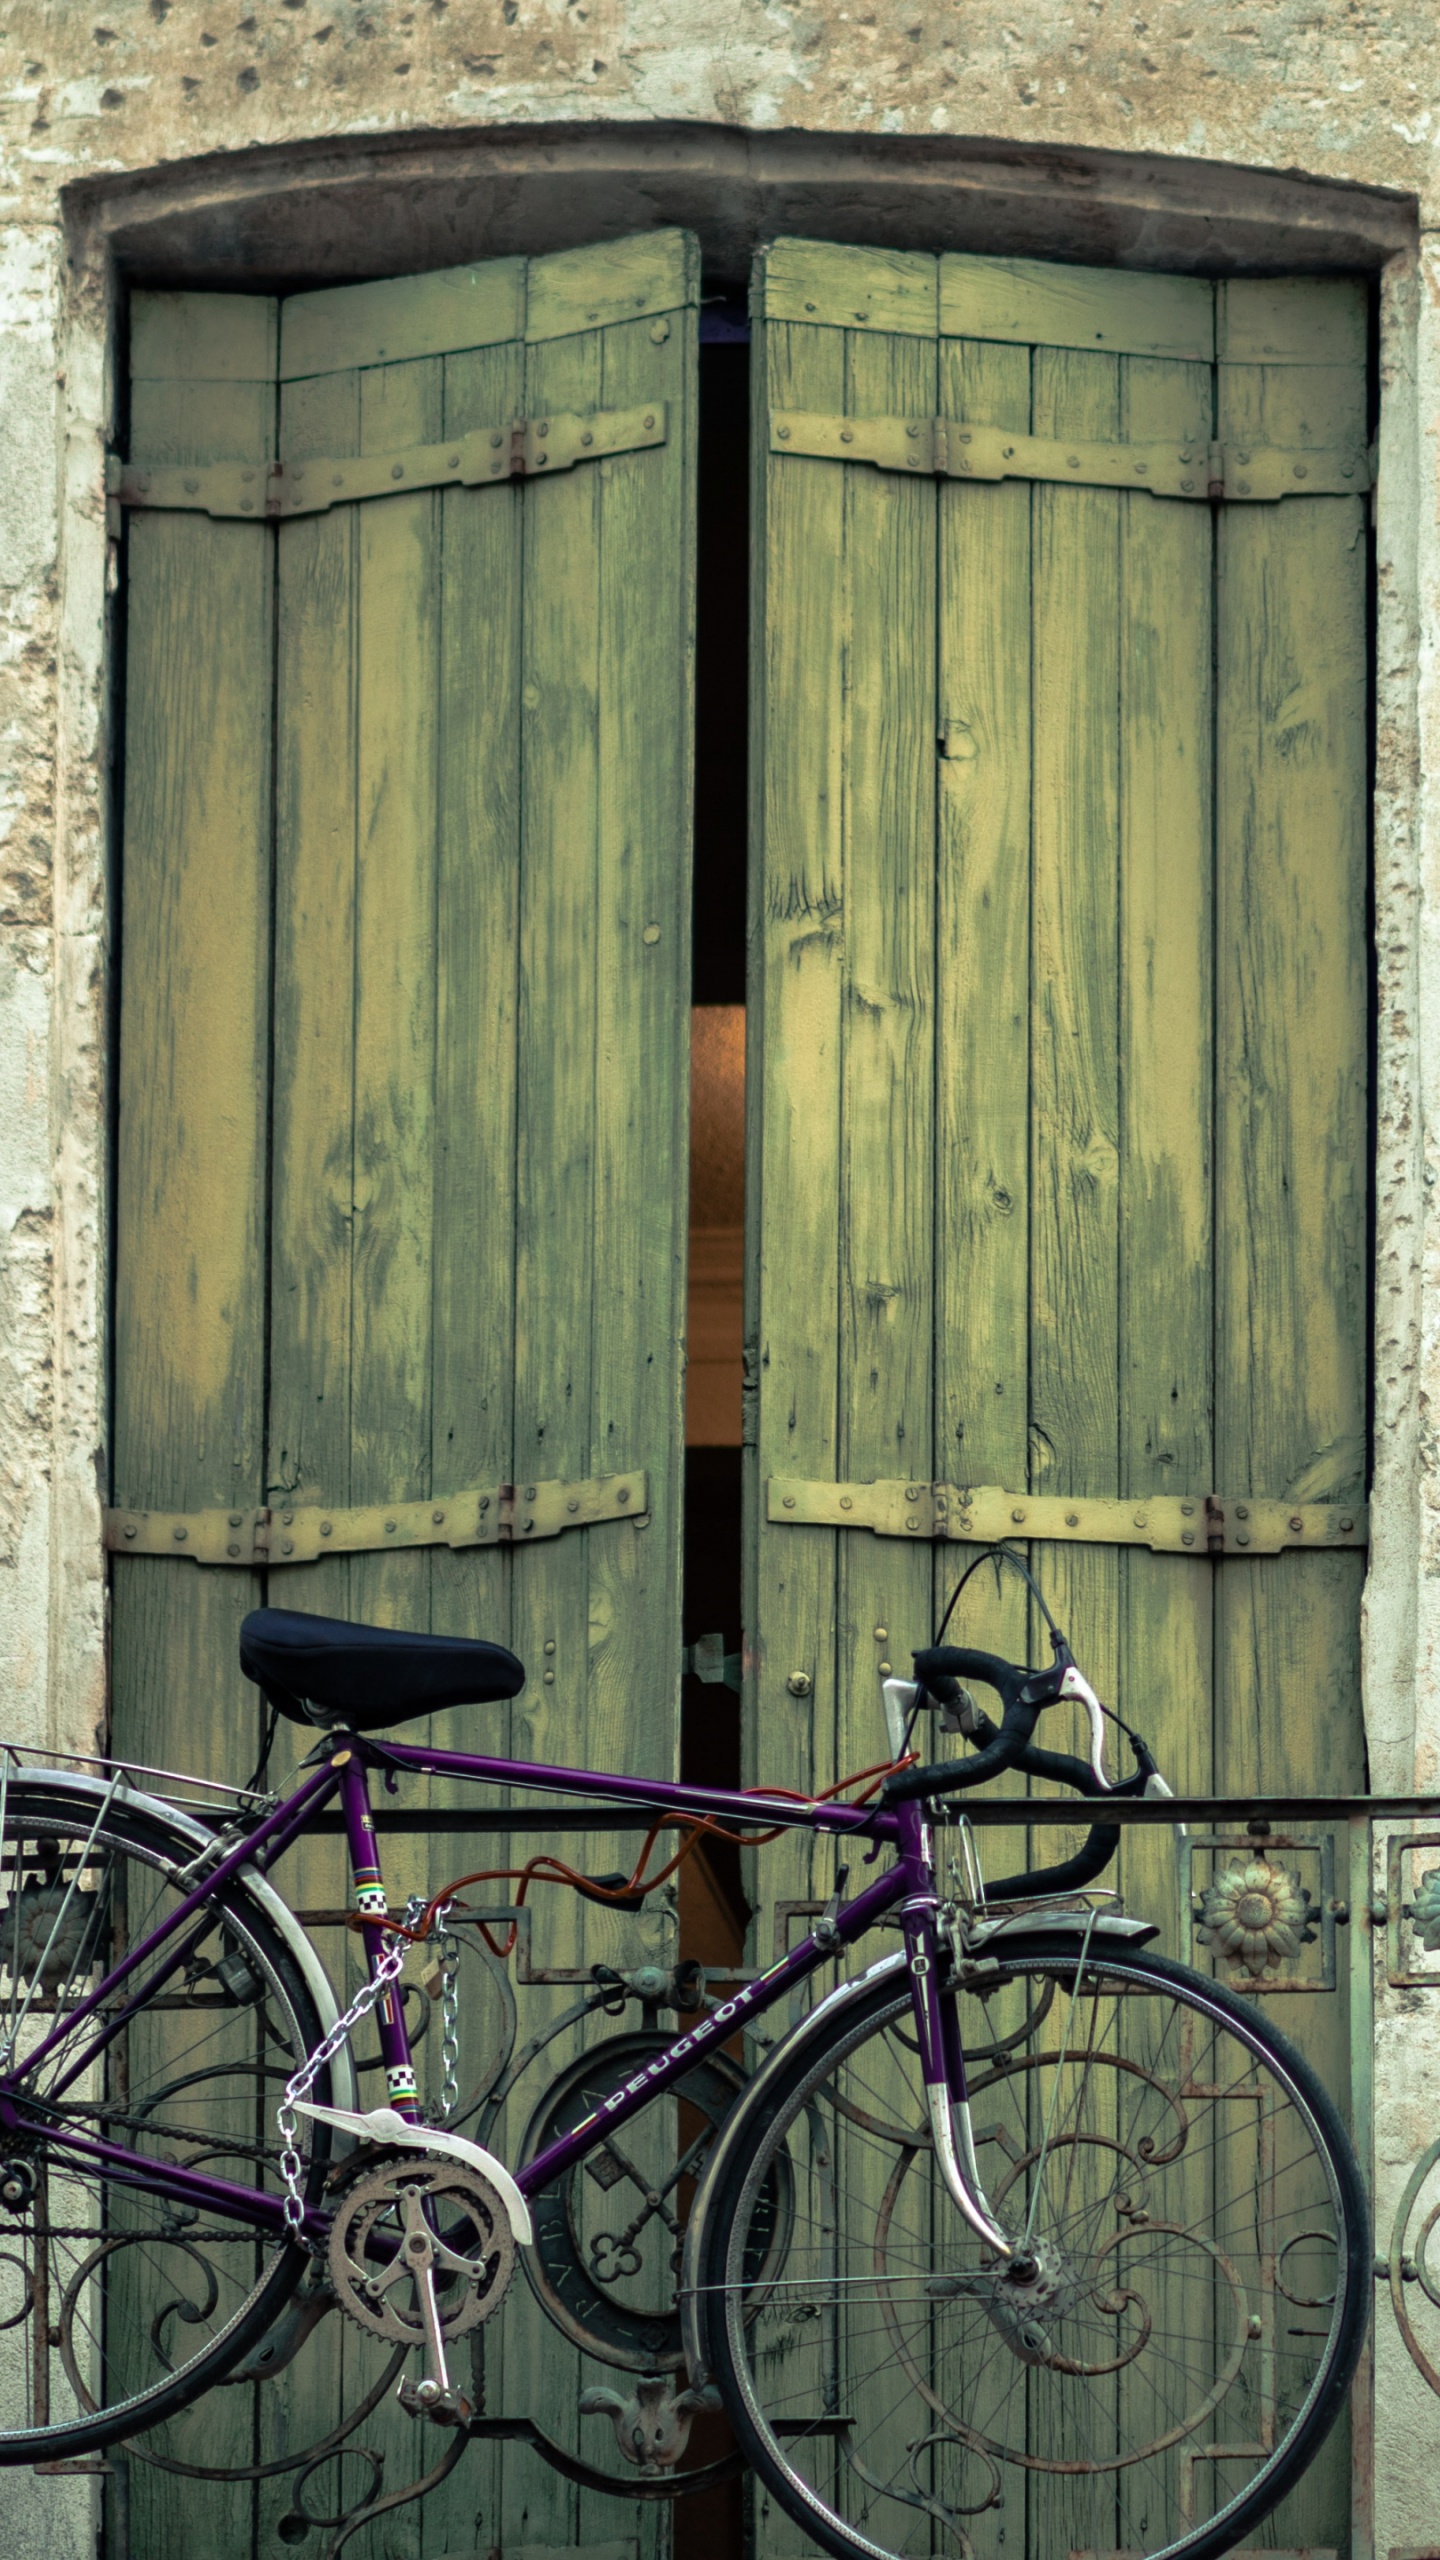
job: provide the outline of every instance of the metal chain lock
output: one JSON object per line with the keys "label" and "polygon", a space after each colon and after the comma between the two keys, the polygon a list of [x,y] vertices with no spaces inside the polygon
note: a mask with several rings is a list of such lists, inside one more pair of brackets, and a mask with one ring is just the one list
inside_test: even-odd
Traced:
{"label": "metal chain lock", "polygon": [[460,1943],[454,1932],[445,1925],[450,1907],[447,1903],[437,1916],[440,1927],[442,2058],[443,2073],[440,2106],[440,2123],[448,2123],[458,2102],[459,2016],[458,1978]]}
{"label": "metal chain lock", "polygon": [[[296,2102],[306,2097],[321,2072],[353,2030],[374,2007],[403,1968],[412,1938],[397,1933],[373,1974],[363,1981],[353,2000],[298,2071],[288,2080],[275,2117],[281,2144],[279,2167],[285,2185],[284,2218],[288,2230],[299,2240],[303,2235],[304,2207],[300,2183],[304,2163],[297,2147]],[[424,1896],[412,1895],[405,1906],[403,1931],[412,1931],[426,1906]]]}

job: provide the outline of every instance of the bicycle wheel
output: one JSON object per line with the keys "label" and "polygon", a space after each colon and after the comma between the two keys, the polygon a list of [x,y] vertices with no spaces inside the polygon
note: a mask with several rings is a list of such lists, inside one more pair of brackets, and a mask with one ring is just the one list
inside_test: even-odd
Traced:
{"label": "bicycle wheel", "polygon": [[[1370,2261],[1368,2213],[1353,2152],[1325,2091],[1269,2021],[1211,1982],[1162,1958],[1095,1943],[1081,1970],[1079,1941],[1059,1935],[1031,1938],[957,1993],[981,2177],[1025,2264],[1020,2281],[969,2231],[934,2174],[904,1972],[888,1968],[743,2106],[723,2149],[698,2277],[707,2291],[710,2358],[746,2453],[775,2499],[826,2552],[871,2560],[1116,2560],[1209,2560],[1242,2540],[1299,2477],[1339,2412],[1363,2334]],[[784,2269],[763,2289],[748,2282],[751,2222],[782,2156],[794,2187],[793,2228]]]}
{"label": "bicycle wheel", "polygon": [[[223,2212],[174,2203],[68,2154],[57,2136],[71,2132],[279,2194],[274,2108],[285,2080],[321,2038],[316,2004],[289,1950],[257,1901],[232,1885],[209,1895],[163,1955],[131,1977],[88,2028],[62,2040],[20,2084],[27,2102],[0,2146],[0,2463],[53,2459],[128,2437],[188,2404],[239,2361],[270,2325],[308,2263],[301,2249]],[[189,1832],[82,1783],[11,1777],[4,1787],[0,1850],[0,2046],[6,2071],[35,2052],[106,1972],[194,1888],[180,1873],[196,1846]],[[329,2155],[329,2131],[301,2118],[305,2194],[317,2195]],[[135,2003],[102,2050],[73,2080],[78,2048]],[[162,1967],[178,1946],[184,1962],[168,1976]]]}

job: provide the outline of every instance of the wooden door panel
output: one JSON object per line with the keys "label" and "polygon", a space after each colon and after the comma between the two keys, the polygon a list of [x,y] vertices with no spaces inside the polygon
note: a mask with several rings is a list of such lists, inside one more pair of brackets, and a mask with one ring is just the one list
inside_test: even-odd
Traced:
{"label": "wooden door panel", "polygon": [[[126,891],[135,922],[124,995],[118,1464],[126,1503],[379,1505],[444,1498],[472,1486],[645,1468],[649,1515],[529,1548],[355,1553],[268,1577],[275,1604],[513,1642],[531,1675],[515,1706],[446,1720],[443,1737],[601,1767],[670,1770],[678,1744],[680,1494],[689,979],[689,828],[697,265],[686,235],[666,231],[588,251],[292,298],[244,309],[262,380],[241,381],[212,297],[140,299],[136,340],[156,377],[136,385],[137,452],[188,461],[269,455],[294,468],[321,456],[393,455],[546,409],[667,404],[665,442],[524,485],[409,490],[271,527],[156,515],[134,529],[132,736]],[[258,1702],[235,1670],[234,1634],[262,1579],[136,1558],[117,1575],[117,1734],[148,1757],[244,1775],[253,1759]],[[531,2456],[488,2447],[428,2504],[422,2536],[439,2549],[467,2538],[478,2492],[505,2541],[593,2540],[602,2518]],[[225,2403],[266,2457],[324,2434],[378,2370],[370,2344],[330,2321],[281,2386]],[[577,2401],[589,2371],[519,2287],[490,2366],[490,2408],[516,2407],[584,2451]],[[536,1921],[538,1965],[635,1959],[635,1928],[552,1895]],[[507,1859],[490,1836],[392,1852],[397,1891]],[[291,1861],[297,1901],[342,1901],[343,1861],[323,1842]],[[366,2432],[400,2478],[415,2454],[411,2422],[379,2410]],[[294,2483],[284,2475],[256,2490],[260,2534],[273,2535]],[[186,362],[218,345],[230,372],[218,386],[185,379]],[[611,1840],[575,1840],[580,1865],[613,1866]],[[570,1995],[531,1991],[523,2035]],[[163,2483],[146,2548],[169,2549]],[[354,1946],[339,1932],[325,1950],[342,1979]]]}
{"label": "wooden door panel", "polygon": [[[127,560],[126,913],[121,942],[120,1003],[128,1034],[120,1055],[117,1141],[114,1491],[123,1503],[172,1500],[180,1507],[252,1503],[264,1465],[264,1300],[256,1285],[264,1241],[270,926],[269,826],[274,561],[263,538],[242,524],[157,515],[132,526]],[[204,1576],[165,1558],[136,1556],[117,1574],[112,1603],[112,1664],[125,1745],[141,1761],[243,1780],[256,1757],[260,1709],[236,1661],[239,1621],[261,1596],[258,1575]],[[275,304],[255,297],[155,296],[136,330],[132,415],[136,447],[159,460],[205,462],[232,453],[237,433],[255,455],[273,453]],[[214,2481],[182,2481],[136,2465],[136,2526],[158,2548],[191,2548],[196,2534],[222,2548],[232,2493]],[[223,2396],[208,2418],[208,2462],[248,2459],[249,2415]]]}
{"label": "wooden door panel", "polygon": [[[1203,448],[1220,439],[1228,490],[1254,445],[1356,449],[1365,425],[1363,301],[1349,284],[1227,286],[951,256],[935,262],[781,241],[757,268],[757,690],[747,1329],[752,1343],[747,1623],[755,1775],[818,1786],[878,1741],[881,1663],[902,1672],[973,1549],[913,1545],[769,1519],[768,1479],[936,1478],[1055,1495],[1363,1499],[1366,1359],[1365,542],[1359,497],[1205,506]],[[1359,1553],[1211,1558],[1064,1542],[1028,1550],[1083,1661],[1184,1787],[1341,1789],[1360,1783]],[[934,308],[939,414],[1058,443],[1060,479],[919,486],[906,473],[771,450],[770,409],[917,420],[931,410],[926,333]],[[1062,482],[1067,439],[1194,452],[1193,502]],[[1180,1955],[1205,1963],[1162,1835],[1129,1838],[1117,1879]],[[1039,1659],[1044,1638],[1016,1590],[972,1583],[961,1638]],[[1339,2540],[1346,2464],[1340,2439],[1284,2512],[1282,2541]],[[1335,2089],[1347,2082],[1345,2003],[1290,1995],[1276,2004]],[[805,1890],[801,1858],[767,1857],[755,1954],[769,1955],[774,1898]],[[895,526],[914,520],[903,626],[895,616]],[[1019,1839],[985,1838],[990,1872],[1016,1865]],[[871,1225],[850,1214],[858,1164],[869,1165]],[[866,1285],[887,1311],[869,1330],[852,1318]],[[1032,1832],[1033,1855],[1062,1854],[1063,1834]],[[925,771],[906,742],[930,735],[939,752]]]}

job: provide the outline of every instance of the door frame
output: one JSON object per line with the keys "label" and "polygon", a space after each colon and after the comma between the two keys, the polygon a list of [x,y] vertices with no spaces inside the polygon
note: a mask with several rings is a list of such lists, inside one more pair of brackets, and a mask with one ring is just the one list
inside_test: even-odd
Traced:
{"label": "door frame", "polygon": [[[255,292],[281,281],[244,265],[236,242],[267,236],[303,281],[341,282],[505,251],[517,226],[537,251],[634,228],[637,183],[653,221],[693,227],[725,280],[741,285],[752,246],[770,232],[1078,259],[1175,270],[1364,272],[1376,286],[1379,386],[1372,840],[1375,968],[1373,1335],[1371,1545],[1363,1602],[1362,1691],[1374,1787],[1403,1790],[1440,1768],[1440,1692],[1416,1695],[1440,1655],[1440,1546],[1421,1501],[1426,1395],[1440,1404],[1440,1290],[1425,1275],[1440,1268],[1440,1212],[1425,1188],[1426,1127],[1440,1124],[1440,966],[1422,915],[1422,884],[1440,865],[1440,796],[1423,788],[1440,763],[1440,680],[1422,661],[1424,598],[1440,595],[1440,535],[1425,428],[1440,386],[1440,297],[1426,292],[1415,205],[1389,192],[1193,161],[1070,151],[981,142],[630,124],[492,129],[443,137],[282,147],[78,185],[63,193],[69,234],[55,358],[64,382],[59,460],[61,657],[56,679],[53,995],[25,1028],[48,1053],[53,1276],[51,1470],[6,1619],[12,1657],[33,1664],[16,1700],[27,1735],[64,1749],[91,1749],[106,1719],[108,1608],[100,1510],[107,1496],[110,1423],[109,1251],[116,912],[116,708],[123,671],[103,503],[103,452],[118,445],[128,281]],[[1422,2021],[1396,2039],[1386,2077],[1395,2096],[1427,2052]],[[474,210],[474,239],[437,234],[461,181]],[[1404,2387],[1404,2352],[1387,2337],[1380,2359],[1382,2387]]]}

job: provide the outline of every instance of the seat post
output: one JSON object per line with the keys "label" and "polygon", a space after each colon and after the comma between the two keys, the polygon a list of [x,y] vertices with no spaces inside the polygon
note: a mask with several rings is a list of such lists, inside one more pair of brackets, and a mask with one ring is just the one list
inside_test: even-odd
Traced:
{"label": "seat post", "polygon": [[[361,1932],[370,1977],[374,1979],[386,1950],[388,1907],[369,1796],[367,1769],[357,1753],[342,1741],[330,1760],[338,1775],[356,1906],[364,1917]],[[393,1984],[381,1995],[376,2014],[389,2105],[409,2121],[419,2121],[417,2084],[401,2000]]]}

